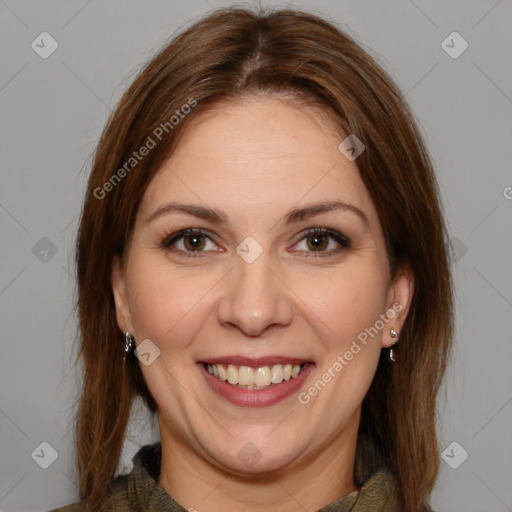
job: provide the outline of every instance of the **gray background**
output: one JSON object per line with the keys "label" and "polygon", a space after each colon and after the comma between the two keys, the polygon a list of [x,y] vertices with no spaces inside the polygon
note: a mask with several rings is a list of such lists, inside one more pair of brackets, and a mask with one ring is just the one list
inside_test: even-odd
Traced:
{"label": "gray background", "polygon": [[[214,0],[190,0],[185,4],[167,1],[107,0],[26,1],[0,0],[0,53],[1,161],[0,214],[1,236],[0,313],[2,348],[0,372],[0,511],[45,511],[78,499],[71,428],[74,402],[79,384],[71,368],[75,339],[73,245],[91,155],[108,115],[138,69],[178,28],[213,8],[231,3]],[[512,58],[512,1],[295,1],[289,3],[328,16],[373,51],[396,80],[419,119],[438,172],[452,241],[457,300],[456,347],[446,382],[446,399],[440,402],[439,421],[442,447],[458,442],[450,460],[460,460],[463,448],[470,456],[455,470],[442,460],[442,471],[432,499],[436,511],[512,511],[512,345],[511,340],[512,314],[512,215]],[[138,446],[158,438],[156,426],[144,422],[144,411],[133,421],[121,467],[129,468],[129,459]],[[48,59],[42,59],[30,46],[43,30],[49,32],[60,46]],[[470,44],[467,50],[455,60],[444,51],[440,43],[455,30]],[[48,448],[40,458],[30,456],[42,442],[48,442],[59,456],[47,470],[37,464],[50,456]]]}

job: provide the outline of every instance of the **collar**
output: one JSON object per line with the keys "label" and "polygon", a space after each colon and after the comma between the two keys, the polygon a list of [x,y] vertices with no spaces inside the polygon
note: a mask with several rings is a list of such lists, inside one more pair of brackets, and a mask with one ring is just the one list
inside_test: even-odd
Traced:
{"label": "collar", "polygon": [[[189,512],[176,501],[157,483],[160,471],[161,461],[161,442],[142,446],[132,459],[133,465],[132,471],[127,475],[120,476],[116,481],[123,480],[123,488],[127,490],[130,501],[140,504],[140,509],[149,512],[159,512],[163,511],[176,512]],[[383,470],[377,472],[366,480],[359,490],[353,492],[322,508],[316,512],[399,512],[398,502],[395,489],[395,481],[391,473]]]}

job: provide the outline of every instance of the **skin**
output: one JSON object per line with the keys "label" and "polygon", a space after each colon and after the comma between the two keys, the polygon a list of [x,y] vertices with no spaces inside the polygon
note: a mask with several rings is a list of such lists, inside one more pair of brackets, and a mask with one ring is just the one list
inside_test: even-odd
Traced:
{"label": "skin", "polygon": [[[150,183],[142,202],[125,262],[114,260],[112,280],[119,329],[133,333],[137,344],[149,338],[161,352],[150,366],[140,365],[148,386],[157,403],[163,458],[158,484],[184,506],[210,512],[225,511],[316,510],[358,489],[353,478],[356,441],[362,403],[376,369],[381,349],[393,345],[390,329],[401,330],[412,295],[413,279],[405,269],[400,269],[392,280],[378,215],[358,172],[357,163],[347,160],[337,147],[346,136],[337,129],[329,113],[266,96],[241,99],[197,116],[187,127],[174,153]],[[299,391],[307,390],[350,346],[360,332],[371,326],[397,302],[403,309],[305,406],[294,395],[272,406],[256,408],[236,406],[214,393],[195,365],[198,360],[227,355],[259,356],[288,355],[315,362],[315,368]],[[368,222],[349,210],[334,210],[291,225],[280,220],[290,209],[330,200],[341,200],[362,210]],[[223,210],[228,219],[228,225],[218,225],[181,212],[169,212],[147,222],[148,217],[171,200]],[[164,248],[161,243],[173,233],[185,228],[202,228],[210,238],[199,238],[204,257],[180,256],[179,250],[194,254],[190,238],[177,240],[171,248]],[[327,236],[320,236],[321,253],[304,233],[307,229],[328,227],[351,239],[349,249]],[[236,253],[236,247],[249,235],[263,247],[263,253],[250,265]],[[261,459],[250,468],[236,455],[249,442],[261,452]]]}

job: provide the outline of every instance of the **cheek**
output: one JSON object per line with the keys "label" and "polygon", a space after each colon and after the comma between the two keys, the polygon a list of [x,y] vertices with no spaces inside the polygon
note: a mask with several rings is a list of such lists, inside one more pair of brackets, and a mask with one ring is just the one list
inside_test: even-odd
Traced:
{"label": "cheek", "polygon": [[338,345],[344,345],[366,328],[372,326],[379,319],[379,315],[384,312],[387,297],[388,287],[385,274],[378,265],[353,265],[330,270],[322,275],[317,273],[309,279],[301,279],[294,288],[307,305],[326,326]]}
{"label": "cheek", "polygon": [[176,272],[171,273],[165,263],[152,264],[147,260],[140,259],[134,261],[128,281],[131,299],[130,306],[135,331],[140,339],[149,338],[162,348],[172,340],[172,347],[176,349],[182,349],[194,336],[195,331],[199,329],[201,323],[197,319],[202,313],[201,303],[205,293],[213,284],[209,284],[209,279],[203,275],[203,279],[196,278],[190,273],[182,275]]}

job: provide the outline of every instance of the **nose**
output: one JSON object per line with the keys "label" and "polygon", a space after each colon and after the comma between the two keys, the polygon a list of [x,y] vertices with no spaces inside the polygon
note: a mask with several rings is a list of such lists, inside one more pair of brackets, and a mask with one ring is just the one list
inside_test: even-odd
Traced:
{"label": "nose", "polygon": [[292,298],[293,294],[279,275],[279,272],[271,268],[265,251],[253,263],[248,263],[238,256],[235,261],[234,268],[228,274],[224,292],[218,306],[218,320],[222,325],[241,330],[247,336],[253,337],[260,336],[269,326],[287,326],[292,322],[294,313]]}

